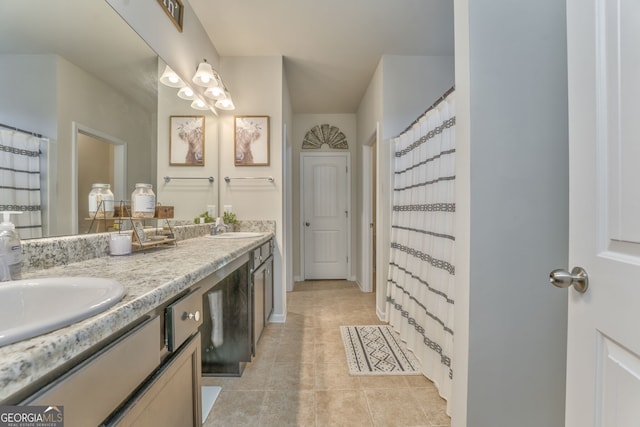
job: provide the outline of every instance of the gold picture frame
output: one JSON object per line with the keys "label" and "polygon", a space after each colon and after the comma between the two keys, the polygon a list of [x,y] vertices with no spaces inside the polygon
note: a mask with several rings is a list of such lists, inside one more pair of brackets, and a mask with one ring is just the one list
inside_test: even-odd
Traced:
{"label": "gold picture frame", "polygon": [[270,163],[270,141],[269,116],[234,116],[234,162],[235,166],[268,166]]}
{"label": "gold picture frame", "polygon": [[181,0],[158,0],[159,5],[161,6],[163,10],[175,26],[178,31],[182,33],[183,31],[183,24],[184,6]]}
{"label": "gold picture frame", "polygon": [[169,164],[173,166],[205,166],[205,116],[200,116],[170,116],[170,136],[169,159]]}

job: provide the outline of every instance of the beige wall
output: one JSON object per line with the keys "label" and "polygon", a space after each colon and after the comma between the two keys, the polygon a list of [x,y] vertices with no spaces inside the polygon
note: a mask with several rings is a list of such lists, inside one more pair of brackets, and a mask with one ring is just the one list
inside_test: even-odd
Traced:
{"label": "beige wall", "polygon": [[293,126],[293,114],[289,91],[286,79],[286,74],[283,68],[282,80],[283,98],[283,126],[284,140],[283,161],[284,165],[283,170],[283,177],[285,182],[284,189],[283,207],[284,211],[283,223],[285,224],[284,230],[283,253],[283,288],[287,291],[291,291],[293,288],[294,277],[293,270],[294,265],[292,248],[294,239],[292,226],[293,220],[293,177],[292,173],[293,167],[293,144],[292,140]]}
{"label": "beige wall", "polygon": [[[61,57],[53,55],[19,55],[24,60],[16,65],[14,61],[16,55],[12,55],[14,66],[9,67],[9,58],[3,57],[3,72],[12,71],[12,87],[23,88],[28,95],[23,97],[7,95],[0,98],[11,102],[11,111],[18,115],[7,120],[17,126],[42,133],[53,141],[50,148],[52,180],[50,188],[51,212],[50,235],[70,234],[75,226],[70,210],[74,197],[83,198],[86,194],[78,194],[73,182],[74,158],[72,143],[73,137],[72,126],[73,122],[111,136],[127,143],[129,160],[127,174],[129,184],[138,181],[155,182],[155,111],[146,111],[133,100],[115,91],[108,85]],[[34,63],[39,63],[37,69],[50,71],[40,73],[35,86],[29,72]],[[42,104],[31,96],[36,92],[44,100]]]}
{"label": "beige wall", "polygon": [[[207,205],[218,205],[218,189],[220,185],[218,159],[218,118],[213,112],[195,110],[190,107],[191,103],[178,97],[176,88],[171,88],[159,83],[158,88],[157,173],[157,185],[155,189],[157,200],[161,204],[174,206],[174,215],[176,219],[191,220],[207,210]],[[169,166],[170,134],[170,116],[205,116],[205,130],[204,166]],[[177,177],[202,178],[183,180],[175,179],[165,183],[163,176]],[[158,69],[160,73],[164,70],[165,64],[160,59]],[[213,184],[203,178],[214,176]]]}
{"label": "beige wall", "polygon": [[[155,111],[146,111],[133,100],[115,91],[109,86],[63,58],[55,55],[11,55],[13,59],[3,56],[2,73],[13,72],[11,88],[25,88],[25,96],[21,97],[5,93],[0,99],[9,103],[13,115],[6,120],[20,127],[42,133],[52,140],[50,154],[52,179],[50,185],[51,214],[50,235],[70,234],[74,228],[74,221],[69,213],[76,190],[73,186],[74,155],[72,151],[72,121],[127,143],[129,160],[127,174],[129,184],[138,181],[155,182]],[[35,68],[42,71],[36,79],[31,78],[29,70],[34,70],[33,64],[40,64]],[[32,94],[39,94],[43,102],[34,98]],[[17,57],[22,60],[18,63],[13,62]],[[85,194],[79,194],[77,198],[83,198]]]}
{"label": "beige wall", "polygon": [[[378,154],[383,147],[381,135],[377,135],[378,129],[382,132],[383,108],[383,62],[380,61],[359,106],[357,114],[358,147],[359,159],[359,170],[362,170],[363,146],[368,145],[374,137],[379,139],[376,147],[378,155],[376,157],[379,163],[381,158],[386,158]],[[384,283],[383,268],[377,267],[376,272],[376,310],[379,317],[384,319],[384,292],[378,292]],[[356,259],[358,266],[358,282],[362,285],[361,268],[363,261],[362,257],[363,249],[363,236],[365,232],[361,223],[356,229]],[[363,182],[365,178],[362,173],[358,173],[356,178],[357,198],[357,214],[359,218],[364,216],[370,218],[372,214],[364,212],[365,208],[363,201]],[[383,200],[376,182],[372,188],[377,192],[379,205],[377,217],[376,232],[377,236],[383,236],[386,228],[383,222],[385,218],[380,212]],[[382,244],[377,244],[377,265],[384,265],[383,261],[385,254]],[[380,168],[376,166],[378,179],[382,175]],[[388,261],[388,251],[386,256]]]}
{"label": "beige wall", "polygon": [[[219,206],[230,205],[239,219],[267,219],[276,221],[276,246],[274,260],[274,320],[284,319],[285,309],[285,288],[282,271],[284,247],[285,225],[283,220],[284,210],[283,154],[285,145],[283,141],[284,106],[283,73],[283,59],[279,56],[271,57],[222,57],[220,71],[236,105],[236,110],[228,112],[220,112],[219,121],[219,167],[220,187]],[[260,115],[269,116],[270,138],[270,164],[266,166],[234,166],[234,115]],[[255,180],[236,181],[229,184],[224,182],[224,176],[235,177],[254,177],[273,176],[274,182]]]}
{"label": "beige wall", "polygon": [[57,105],[58,125],[57,150],[58,156],[56,190],[57,212],[52,215],[56,234],[69,234],[73,226],[70,216],[66,213],[72,204],[73,195],[76,191],[72,184],[73,157],[72,150],[72,122],[105,134],[127,143],[127,188],[132,191],[135,182],[147,182],[155,184],[155,172],[156,156],[155,141],[156,127],[155,112],[145,111],[139,104],[116,91],[111,87],[59,56],[57,66]]}
{"label": "beige wall", "polygon": [[107,142],[102,141],[87,135],[79,134],[77,141],[78,163],[78,233],[83,234],[90,230],[91,222],[86,220],[89,218],[88,209],[88,195],[92,188],[93,183],[101,183],[110,184],[113,192],[114,184],[114,146]]}

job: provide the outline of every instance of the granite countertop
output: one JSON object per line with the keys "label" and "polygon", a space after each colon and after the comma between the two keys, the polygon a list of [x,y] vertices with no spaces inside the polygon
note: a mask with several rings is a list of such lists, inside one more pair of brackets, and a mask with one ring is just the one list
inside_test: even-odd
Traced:
{"label": "granite countertop", "polygon": [[23,279],[40,277],[83,276],[110,278],[118,281],[127,289],[124,298],[109,310],[85,320],[59,330],[0,348],[0,402],[32,383],[159,306],[174,296],[272,237],[272,233],[264,233],[263,237],[236,239],[214,239],[202,237],[179,241],[177,246],[157,249],[146,252],[137,252],[129,256],[98,258],[40,271],[24,274]]}

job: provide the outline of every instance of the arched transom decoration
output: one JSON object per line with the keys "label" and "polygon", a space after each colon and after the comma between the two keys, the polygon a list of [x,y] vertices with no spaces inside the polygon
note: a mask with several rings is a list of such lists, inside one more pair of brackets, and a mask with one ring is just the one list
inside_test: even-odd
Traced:
{"label": "arched transom decoration", "polygon": [[346,137],[343,132],[336,127],[328,124],[324,124],[320,125],[317,125],[307,132],[303,140],[302,149],[319,149],[323,144],[327,144],[331,149],[348,149],[348,143]]}

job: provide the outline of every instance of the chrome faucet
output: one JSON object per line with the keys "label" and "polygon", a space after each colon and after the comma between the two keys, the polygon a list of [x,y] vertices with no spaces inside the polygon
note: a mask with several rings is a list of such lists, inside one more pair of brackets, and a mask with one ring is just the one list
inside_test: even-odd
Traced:
{"label": "chrome faucet", "polygon": [[229,230],[229,226],[225,224],[221,218],[217,218],[215,223],[211,228],[211,235],[216,235],[221,234]]}

